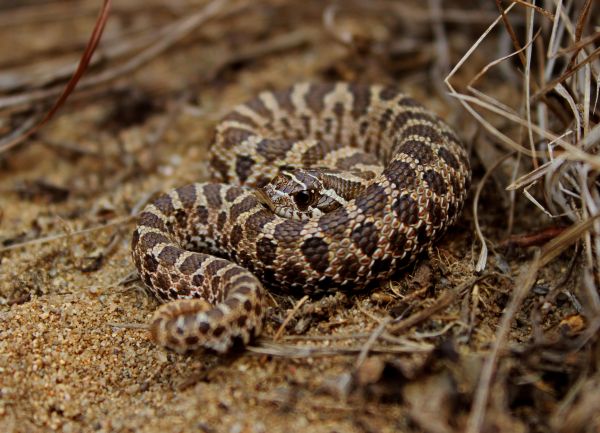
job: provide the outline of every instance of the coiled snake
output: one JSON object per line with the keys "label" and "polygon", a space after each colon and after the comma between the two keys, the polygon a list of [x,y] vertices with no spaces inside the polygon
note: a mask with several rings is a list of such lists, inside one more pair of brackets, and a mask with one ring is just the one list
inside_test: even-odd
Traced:
{"label": "coiled snake", "polygon": [[[180,187],[158,198],[141,212],[132,240],[133,260],[145,285],[163,304],[156,312],[151,325],[152,338],[160,345],[182,352],[203,346],[223,353],[238,340],[245,343],[261,332],[265,297],[263,284],[287,291],[315,292],[362,289],[371,282],[388,279],[393,272],[409,264],[456,220],[464,201],[470,180],[469,157],[454,132],[435,115],[392,87],[343,83],[319,84],[301,83],[283,91],[267,92],[237,107],[218,124],[211,153],[214,183],[199,183]],[[283,209],[276,201],[283,198]],[[295,209],[284,209],[287,203]]]}

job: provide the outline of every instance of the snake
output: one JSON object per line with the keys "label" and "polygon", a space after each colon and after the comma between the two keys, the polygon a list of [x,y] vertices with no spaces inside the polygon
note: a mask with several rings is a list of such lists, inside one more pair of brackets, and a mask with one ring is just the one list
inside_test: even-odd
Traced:
{"label": "snake", "polygon": [[147,290],[162,303],[149,323],[151,339],[159,345],[184,354],[201,348],[223,353],[247,344],[261,333],[268,304],[267,290],[314,296],[337,291],[358,292],[391,278],[395,273],[411,264],[458,219],[470,186],[471,174],[468,152],[452,128],[440,118],[394,86],[345,82],[300,83],[286,89],[265,91],[232,109],[217,125],[207,159],[211,181],[181,186],[156,198],[139,213],[131,241],[133,261]]}

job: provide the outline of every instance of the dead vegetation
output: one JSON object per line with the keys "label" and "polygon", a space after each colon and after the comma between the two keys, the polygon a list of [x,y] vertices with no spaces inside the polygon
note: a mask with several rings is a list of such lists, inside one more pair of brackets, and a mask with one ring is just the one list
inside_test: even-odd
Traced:
{"label": "dead vegetation", "polygon": [[[592,0],[504,1],[368,1],[204,0],[103,2],[79,1],[20,2],[18,6],[0,6],[0,425],[2,431],[251,431],[561,432],[599,432],[600,224],[599,145],[600,9]],[[335,80],[396,83],[447,119],[471,149],[475,181],[462,219],[433,251],[387,286],[359,295],[338,294],[314,300],[273,294],[265,335],[245,352],[225,359],[206,354],[184,358],[153,347],[136,324],[145,323],[156,305],[137,286],[127,247],[135,213],[154,193],[207,177],[204,157],[214,123],[235,104],[266,88],[283,87],[299,80]]]}

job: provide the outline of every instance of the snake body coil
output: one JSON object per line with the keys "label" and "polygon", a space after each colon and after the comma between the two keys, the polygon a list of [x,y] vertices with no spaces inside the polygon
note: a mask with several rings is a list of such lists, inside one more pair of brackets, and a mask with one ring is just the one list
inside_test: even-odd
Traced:
{"label": "snake body coil", "polygon": [[[214,183],[199,183],[178,188],[159,198],[141,212],[132,240],[133,259],[144,283],[157,298],[166,303],[157,310],[151,326],[153,338],[157,343],[181,352],[203,346],[219,351],[227,351],[237,339],[246,342],[261,331],[265,294],[262,283],[284,290],[311,292],[361,289],[374,280],[383,280],[412,261],[455,221],[462,207],[470,180],[468,156],[454,132],[436,116],[411,99],[391,87],[342,83],[324,84],[302,83],[282,91],[264,92],[252,101],[237,107],[218,124],[211,153]],[[263,187],[279,174],[281,167],[324,167],[355,172],[371,170],[375,173],[357,196],[335,210],[303,220],[284,218],[274,214],[254,188]]]}

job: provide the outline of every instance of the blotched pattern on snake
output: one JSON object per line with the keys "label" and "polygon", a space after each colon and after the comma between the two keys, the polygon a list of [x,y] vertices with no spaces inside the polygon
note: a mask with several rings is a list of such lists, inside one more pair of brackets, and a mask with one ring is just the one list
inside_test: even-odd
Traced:
{"label": "blotched pattern on snake", "polygon": [[[165,304],[158,309],[151,324],[152,337],[158,344],[182,352],[203,346],[223,353],[237,341],[245,343],[261,332],[265,303],[265,286],[310,294],[326,291],[362,289],[371,282],[388,279],[392,273],[412,262],[419,253],[432,244],[459,215],[470,183],[470,168],[467,153],[450,127],[409,97],[388,86],[342,83],[316,84],[302,83],[281,91],[266,92],[234,109],[217,126],[210,159],[214,182],[185,185],[162,196],[142,210],[132,240],[133,260],[146,287]],[[296,208],[286,209],[275,202],[281,199]]]}

